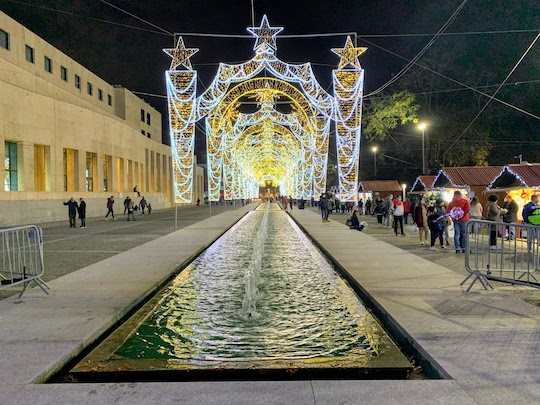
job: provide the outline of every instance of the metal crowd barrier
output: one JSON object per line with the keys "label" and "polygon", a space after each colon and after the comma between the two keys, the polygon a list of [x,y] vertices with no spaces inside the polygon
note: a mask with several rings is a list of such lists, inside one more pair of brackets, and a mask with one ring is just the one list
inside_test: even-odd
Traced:
{"label": "metal crowd barrier", "polygon": [[29,286],[34,283],[42,289],[47,295],[48,286],[41,278],[44,273],[43,254],[43,244],[42,231],[40,227],[33,225],[27,226],[0,228],[1,247],[0,254],[0,290],[22,285],[23,288],[19,295],[19,299]]}
{"label": "metal crowd barrier", "polygon": [[472,282],[467,289],[468,293],[477,280],[486,288],[493,288],[489,280],[529,286],[529,287],[540,288],[539,274],[540,266],[539,243],[540,227],[526,224],[509,224],[497,222],[478,220],[472,220],[467,223],[466,245],[467,247],[465,261],[466,270],[470,273],[461,284],[462,285],[472,278]]}

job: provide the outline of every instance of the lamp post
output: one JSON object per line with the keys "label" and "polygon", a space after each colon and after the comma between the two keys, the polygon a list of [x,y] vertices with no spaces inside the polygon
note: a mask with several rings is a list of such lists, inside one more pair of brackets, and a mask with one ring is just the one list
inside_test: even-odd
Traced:
{"label": "lamp post", "polygon": [[376,161],[376,154],[378,149],[377,146],[373,146],[372,149],[373,154],[374,152],[374,176],[376,177],[377,172]]}
{"label": "lamp post", "polygon": [[421,123],[418,127],[422,132],[422,172],[425,176],[426,173],[425,164],[425,129],[427,125],[425,123]]}
{"label": "lamp post", "polygon": [[403,195],[402,197],[402,201],[405,201],[406,197],[406,186],[407,186],[404,182],[402,185],[402,191]]}

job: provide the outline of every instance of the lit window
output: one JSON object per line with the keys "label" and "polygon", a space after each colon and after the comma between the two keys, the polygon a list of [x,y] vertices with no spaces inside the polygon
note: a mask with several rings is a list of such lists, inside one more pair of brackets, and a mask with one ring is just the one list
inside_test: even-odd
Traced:
{"label": "lit window", "polygon": [[9,50],[10,48],[10,40],[9,33],[0,29],[0,47],[5,48],[3,49]]}
{"label": "lit window", "polygon": [[92,84],[88,82],[87,85],[87,91],[89,95],[92,95],[93,93],[93,88]]}
{"label": "lit window", "polygon": [[31,47],[27,45],[25,47],[25,51],[26,59],[28,62],[35,63],[35,55],[34,48]]}
{"label": "lit window", "polygon": [[74,80],[75,86],[76,88],[81,89],[81,80],[80,76],[76,75],[74,76],[75,78],[75,82]]}
{"label": "lit window", "polygon": [[67,82],[68,80],[68,71],[66,67],[61,66],[61,79]]}
{"label": "lit window", "polygon": [[5,191],[18,191],[18,173],[17,166],[18,168],[17,157],[17,143],[13,142],[6,141],[5,144]]}
{"label": "lit window", "polygon": [[44,68],[47,72],[52,73],[52,60],[46,56],[44,58]]}

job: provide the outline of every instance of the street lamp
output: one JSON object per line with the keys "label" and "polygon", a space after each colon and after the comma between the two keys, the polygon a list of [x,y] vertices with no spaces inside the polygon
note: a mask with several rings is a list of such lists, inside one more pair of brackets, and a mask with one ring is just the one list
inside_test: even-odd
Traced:
{"label": "street lamp", "polygon": [[374,152],[374,176],[376,177],[377,172],[376,161],[376,154],[378,149],[377,146],[373,146],[372,149],[373,154]]}
{"label": "street lamp", "polygon": [[425,128],[427,127],[426,123],[422,123],[418,125],[418,127],[422,132],[422,172],[425,176],[426,173],[425,164]]}
{"label": "street lamp", "polygon": [[405,201],[406,197],[406,188],[407,186],[404,182],[402,185],[403,196],[402,200]]}

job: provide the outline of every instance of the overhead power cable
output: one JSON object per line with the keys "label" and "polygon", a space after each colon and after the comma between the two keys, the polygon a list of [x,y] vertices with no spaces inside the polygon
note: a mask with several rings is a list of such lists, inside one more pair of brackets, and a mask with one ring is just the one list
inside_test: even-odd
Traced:
{"label": "overhead power cable", "polygon": [[[444,78],[452,82],[464,87],[477,93],[487,97],[491,97],[490,95],[464,83],[436,71],[428,67],[417,62],[416,65],[417,66],[432,73]],[[532,113],[522,109],[509,103],[502,100],[494,97],[494,100],[507,106],[529,116],[540,120],[540,117]],[[409,61],[411,60],[397,53],[387,49],[370,41],[363,39],[363,41],[373,46],[391,54],[404,60]]]}
{"label": "overhead power cable", "polygon": [[400,79],[403,75],[409,71],[412,67],[424,54],[431,46],[436,40],[440,34],[444,32],[459,13],[468,1],[469,0],[464,0],[439,30],[431,39],[406,66],[401,69],[401,71],[386,83],[374,91],[366,95],[368,97],[376,94],[382,91],[395,82]]}
{"label": "overhead power cable", "polygon": [[170,32],[148,21],[129,12],[109,2],[104,0],[99,0],[103,3],[120,11],[128,15],[157,29],[169,35],[173,35],[174,34]]}
{"label": "overhead power cable", "polygon": [[485,104],[469,124],[454,141],[445,151],[442,155],[444,161],[444,157],[446,154],[459,140],[468,130],[488,106],[494,98],[495,96],[518,67],[540,37],[540,31],[538,34],[520,58],[508,74],[504,80],[499,86],[493,94],[489,98]]}

